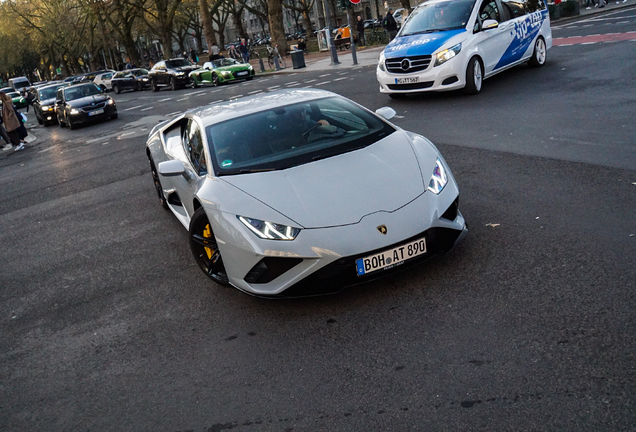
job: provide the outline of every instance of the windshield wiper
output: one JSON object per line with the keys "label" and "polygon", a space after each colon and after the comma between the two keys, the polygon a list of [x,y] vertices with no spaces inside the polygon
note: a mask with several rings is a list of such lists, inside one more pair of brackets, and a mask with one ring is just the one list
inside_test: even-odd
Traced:
{"label": "windshield wiper", "polygon": [[274,171],[277,169],[273,168],[265,168],[257,169],[241,168],[243,169],[227,170],[223,170],[218,174],[221,175],[233,175],[251,173],[263,172]]}

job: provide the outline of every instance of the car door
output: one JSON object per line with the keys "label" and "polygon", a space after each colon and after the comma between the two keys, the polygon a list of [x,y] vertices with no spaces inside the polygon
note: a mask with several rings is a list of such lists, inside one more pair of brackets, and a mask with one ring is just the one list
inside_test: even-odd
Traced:
{"label": "car door", "polygon": [[106,73],[101,76],[101,82],[108,90],[112,89],[112,85],[111,83],[113,75],[113,73]]}
{"label": "car door", "polygon": [[63,88],[61,88],[57,90],[56,97],[55,112],[56,110],[57,117],[59,121],[63,122],[65,118],[64,112],[65,108],[65,104]]}
{"label": "car door", "polygon": [[[511,30],[511,24],[506,22],[506,17],[503,13],[500,0],[483,0],[478,11],[478,33],[476,36],[476,44],[484,62],[485,73],[486,77],[497,70],[499,61],[509,45],[512,39]],[[486,29],[480,28],[486,20],[496,20],[498,24],[497,28]]]}

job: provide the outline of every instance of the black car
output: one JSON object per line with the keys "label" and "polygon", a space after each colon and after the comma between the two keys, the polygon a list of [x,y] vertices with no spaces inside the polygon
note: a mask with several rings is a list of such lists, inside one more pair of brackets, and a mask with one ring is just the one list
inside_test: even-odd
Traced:
{"label": "black car", "polygon": [[34,92],[33,107],[38,123],[45,126],[45,127],[56,122],[57,118],[55,107],[57,90],[62,87],[68,86],[68,83],[61,82],[37,88]]}
{"label": "black car", "polygon": [[111,81],[111,85],[114,92],[118,93],[123,90],[141,90],[150,87],[150,80],[148,76],[148,70],[139,68],[135,69],[131,69],[119,72],[112,77]]}
{"label": "black car", "polygon": [[192,64],[189,60],[180,58],[179,58],[157,62],[148,73],[152,90],[157,91],[163,86],[170,86],[172,90],[189,85],[190,83],[189,73],[199,68],[197,65]]}
{"label": "black car", "polygon": [[79,84],[64,87],[57,89],[56,102],[56,111],[58,122],[62,128],[67,124],[70,129],[74,129],[78,124],[105,118],[117,119],[117,111],[115,101],[110,97],[104,94],[102,88],[96,84],[92,83]]}

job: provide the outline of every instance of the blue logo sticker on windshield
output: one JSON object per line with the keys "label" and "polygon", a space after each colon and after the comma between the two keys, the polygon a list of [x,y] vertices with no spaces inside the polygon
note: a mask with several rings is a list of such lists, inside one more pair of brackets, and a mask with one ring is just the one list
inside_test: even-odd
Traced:
{"label": "blue logo sticker on windshield", "polygon": [[232,165],[233,163],[233,161],[231,160],[224,160],[223,162],[222,160],[221,166],[224,167],[228,167]]}

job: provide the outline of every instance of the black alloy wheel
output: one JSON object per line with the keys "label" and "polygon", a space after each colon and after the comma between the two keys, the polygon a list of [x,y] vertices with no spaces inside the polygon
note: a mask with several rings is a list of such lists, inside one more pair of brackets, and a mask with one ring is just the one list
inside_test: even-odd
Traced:
{"label": "black alloy wheel", "polygon": [[195,211],[190,223],[189,229],[190,237],[190,247],[196,262],[206,275],[216,282],[222,285],[229,285],[229,279],[226,272],[218,245],[207,216],[203,208],[201,207]]}
{"label": "black alloy wheel", "polygon": [[218,86],[220,85],[220,81],[219,77],[215,74],[213,74],[212,77],[212,82],[214,86]]}
{"label": "black alloy wheel", "polygon": [[168,204],[166,199],[163,193],[163,190],[158,173],[156,168],[154,162],[149,155],[149,160],[152,178],[160,203],[160,204],[164,209],[168,209]]}

